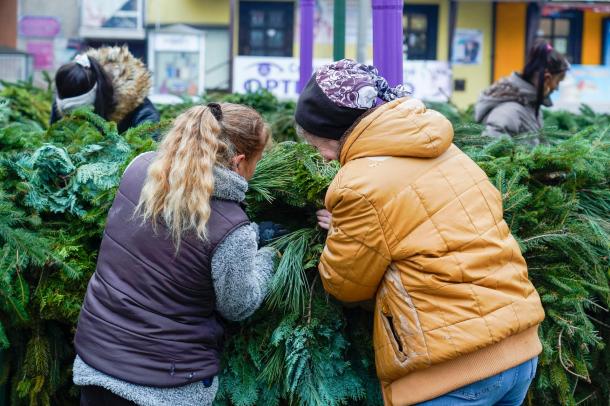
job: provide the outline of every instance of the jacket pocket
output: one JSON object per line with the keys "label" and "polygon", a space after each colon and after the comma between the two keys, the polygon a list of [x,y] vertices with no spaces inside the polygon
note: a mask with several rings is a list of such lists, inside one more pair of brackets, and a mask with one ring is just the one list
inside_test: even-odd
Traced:
{"label": "jacket pocket", "polygon": [[398,321],[396,317],[392,313],[386,303],[382,303],[381,317],[387,337],[393,348],[396,356],[401,362],[406,362],[408,352],[405,346],[405,340],[401,339],[400,330],[396,324]]}

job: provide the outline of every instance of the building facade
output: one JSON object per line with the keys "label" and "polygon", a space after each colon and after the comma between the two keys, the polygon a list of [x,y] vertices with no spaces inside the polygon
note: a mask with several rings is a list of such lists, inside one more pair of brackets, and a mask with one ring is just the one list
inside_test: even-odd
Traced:
{"label": "building facade", "polygon": [[[134,54],[147,62],[154,75],[154,93],[158,95],[196,95],[209,90],[244,91],[267,87],[281,97],[295,97],[298,78],[299,32],[299,2],[294,0],[55,0],[6,0],[1,3],[9,12],[4,14],[0,42],[11,43],[34,56],[34,66],[37,71],[53,71],[83,48],[108,44],[127,44]],[[403,12],[403,50],[405,82],[413,86],[416,96],[438,100],[449,99],[462,108],[472,104],[482,90],[495,80],[523,68],[527,47],[537,38],[546,38],[575,65],[610,65],[610,2],[558,1],[543,2],[468,0],[405,0]],[[345,56],[372,62],[371,0],[346,0],[346,23]],[[315,0],[314,66],[333,59],[333,0]],[[11,20],[9,13],[17,8],[17,15]],[[16,29],[13,39],[10,31]]]}

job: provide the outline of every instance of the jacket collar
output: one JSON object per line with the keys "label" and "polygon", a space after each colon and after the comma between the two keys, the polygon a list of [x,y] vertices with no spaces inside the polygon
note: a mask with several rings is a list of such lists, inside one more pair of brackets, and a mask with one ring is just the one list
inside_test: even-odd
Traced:
{"label": "jacket collar", "polygon": [[213,169],[214,179],[214,186],[213,197],[218,199],[234,201],[235,202],[240,203],[244,201],[248,187],[247,181],[241,176],[235,172],[227,168],[217,165]]}

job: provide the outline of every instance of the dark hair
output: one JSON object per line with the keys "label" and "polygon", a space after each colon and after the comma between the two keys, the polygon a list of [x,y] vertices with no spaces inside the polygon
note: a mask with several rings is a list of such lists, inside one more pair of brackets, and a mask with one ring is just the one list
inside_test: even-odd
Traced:
{"label": "dark hair", "polygon": [[94,108],[95,113],[107,120],[113,112],[116,105],[114,98],[114,91],[111,80],[99,62],[94,58],[89,56],[90,68],[87,68],[75,62],[67,63],[60,67],[55,76],[55,82],[58,95],[61,98],[69,98],[78,96],[86,93],[92,89],[96,83],[97,87]]}
{"label": "dark hair", "polygon": [[537,86],[537,96],[536,111],[537,113],[544,100],[544,77],[545,73],[549,73],[553,75],[561,74],[569,70],[570,65],[564,55],[555,50],[546,40],[538,40],[530,50],[528,54],[526,63],[521,76],[530,83]]}

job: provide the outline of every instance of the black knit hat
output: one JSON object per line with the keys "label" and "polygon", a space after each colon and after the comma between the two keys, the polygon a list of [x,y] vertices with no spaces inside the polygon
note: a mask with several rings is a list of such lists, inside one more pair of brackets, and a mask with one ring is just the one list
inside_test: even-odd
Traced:
{"label": "black knit hat", "polygon": [[360,116],[375,105],[378,97],[383,100],[390,101],[409,94],[402,85],[391,89],[385,79],[379,75],[375,67],[361,64],[351,60],[345,59],[329,65],[325,65],[314,74],[300,94],[295,113],[295,121],[306,131],[316,136],[329,139],[339,140]]}
{"label": "black knit hat", "polygon": [[351,108],[340,106],[332,102],[323,92],[317,83],[314,75],[300,94],[297,105],[295,115],[295,120],[303,129],[312,134],[324,138],[339,140],[343,135],[360,116],[368,110],[364,109]]}

